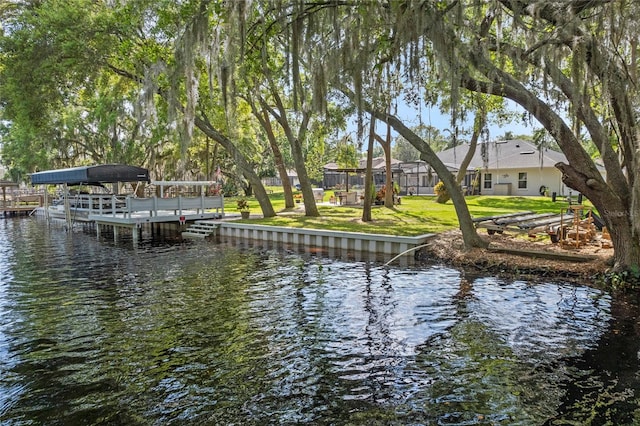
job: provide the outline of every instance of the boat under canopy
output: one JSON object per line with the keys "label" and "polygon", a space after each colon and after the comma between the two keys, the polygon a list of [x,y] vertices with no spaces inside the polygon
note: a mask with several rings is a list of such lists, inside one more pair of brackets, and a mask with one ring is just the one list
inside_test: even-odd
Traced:
{"label": "boat under canopy", "polygon": [[93,184],[123,182],[150,182],[149,173],[148,169],[134,166],[118,164],[107,164],[105,165],[95,165],[53,170],[38,172],[31,174],[31,182],[33,185],[42,184],[49,184],[86,185]]}

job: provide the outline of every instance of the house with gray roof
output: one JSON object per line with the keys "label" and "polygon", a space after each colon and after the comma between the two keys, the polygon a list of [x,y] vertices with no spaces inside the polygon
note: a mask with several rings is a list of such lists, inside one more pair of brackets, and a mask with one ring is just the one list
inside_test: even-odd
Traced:
{"label": "house with gray roof", "polygon": [[[558,195],[564,195],[569,193],[570,189],[563,184],[561,172],[554,165],[559,162],[568,162],[563,153],[549,149],[540,150],[531,142],[518,139],[479,143],[474,156],[469,166],[464,186],[472,187],[474,180],[479,184],[476,190],[485,195],[506,195],[529,196],[541,195],[546,192],[550,194],[554,192]],[[462,145],[436,154],[444,163],[458,168],[468,150],[468,145]]]}
{"label": "house with gray roof", "polygon": [[[570,189],[563,184],[561,172],[553,166],[559,162],[568,162],[563,153],[549,149],[539,150],[532,142],[516,139],[479,143],[470,164],[462,184],[467,194],[531,196],[545,194],[569,195]],[[433,186],[440,180],[425,162],[414,162],[402,165],[403,175],[398,179],[404,192],[418,194],[433,194]],[[463,144],[436,154],[451,172],[456,174],[470,146]]]}
{"label": "house with gray roof", "polygon": [[[564,154],[558,151],[547,149],[539,150],[532,142],[518,139],[478,143],[475,153],[468,167],[462,185],[466,194],[536,196],[555,193],[559,196],[569,195],[572,190],[563,184],[561,172],[554,165],[559,162],[568,162]],[[432,167],[423,161],[401,162],[392,158],[392,178],[399,186],[402,195],[434,195],[433,189],[439,179]],[[344,185],[360,187],[364,185],[363,176],[365,164],[363,159],[356,169],[340,169],[334,162],[324,166],[324,187],[340,188]],[[469,147],[466,143],[437,153],[438,157],[452,173],[457,173]],[[384,184],[386,171],[384,157],[374,158],[373,165],[374,182],[378,186]]]}

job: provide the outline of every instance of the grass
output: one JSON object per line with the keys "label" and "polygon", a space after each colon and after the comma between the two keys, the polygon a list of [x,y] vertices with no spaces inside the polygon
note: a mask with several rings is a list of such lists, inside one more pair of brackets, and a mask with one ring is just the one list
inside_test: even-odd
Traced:
{"label": "grass", "polygon": [[[252,223],[276,226],[282,226],[317,229],[326,229],[342,231],[413,236],[429,233],[435,233],[458,228],[457,216],[451,200],[445,204],[437,204],[434,196],[403,196],[400,204],[391,209],[375,205],[372,210],[372,222],[361,222],[362,208],[355,206],[318,205],[320,217],[307,217],[300,209],[284,209],[284,196],[274,188],[270,198],[278,216],[272,218],[250,219]],[[532,211],[536,213],[559,213],[567,208],[568,203],[559,199],[554,202],[548,197],[486,196],[467,196],[466,201],[472,217],[488,216],[523,211]],[[252,213],[261,212],[256,199],[248,198]],[[235,198],[228,198],[225,203],[228,211],[236,210]],[[328,200],[333,191],[326,191],[323,199]]]}

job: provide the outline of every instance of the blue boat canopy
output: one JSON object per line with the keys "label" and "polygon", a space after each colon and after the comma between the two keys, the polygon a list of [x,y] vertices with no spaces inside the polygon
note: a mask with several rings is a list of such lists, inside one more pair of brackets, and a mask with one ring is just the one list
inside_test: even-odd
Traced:
{"label": "blue boat canopy", "polygon": [[31,174],[31,181],[32,185],[43,184],[64,184],[73,185],[110,183],[119,182],[136,182],[143,181],[150,182],[148,169],[134,166],[117,164],[109,164],[105,165],[96,165],[53,170],[38,172]]}

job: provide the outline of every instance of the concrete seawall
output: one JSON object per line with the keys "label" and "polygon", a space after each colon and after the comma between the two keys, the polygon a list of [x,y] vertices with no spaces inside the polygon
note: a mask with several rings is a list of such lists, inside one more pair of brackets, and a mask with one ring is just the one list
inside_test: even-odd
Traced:
{"label": "concrete seawall", "polygon": [[[356,260],[375,259],[382,261],[389,261],[406,252],[409,253],[423,245],[436,234],[425,234],[417,236],[401,236],[329,230],[262,225],[243,222],[211,220],[197,220],[182,233],[183,238],[210,238],[222,242],[237,244],[252,242],[256,245],[274,248],[279,247],[285,248],[296,247],[305,251],[317,253],[325,253],[332,257],[337,256]],[[403,264],[409,256],[401,256]]]}

